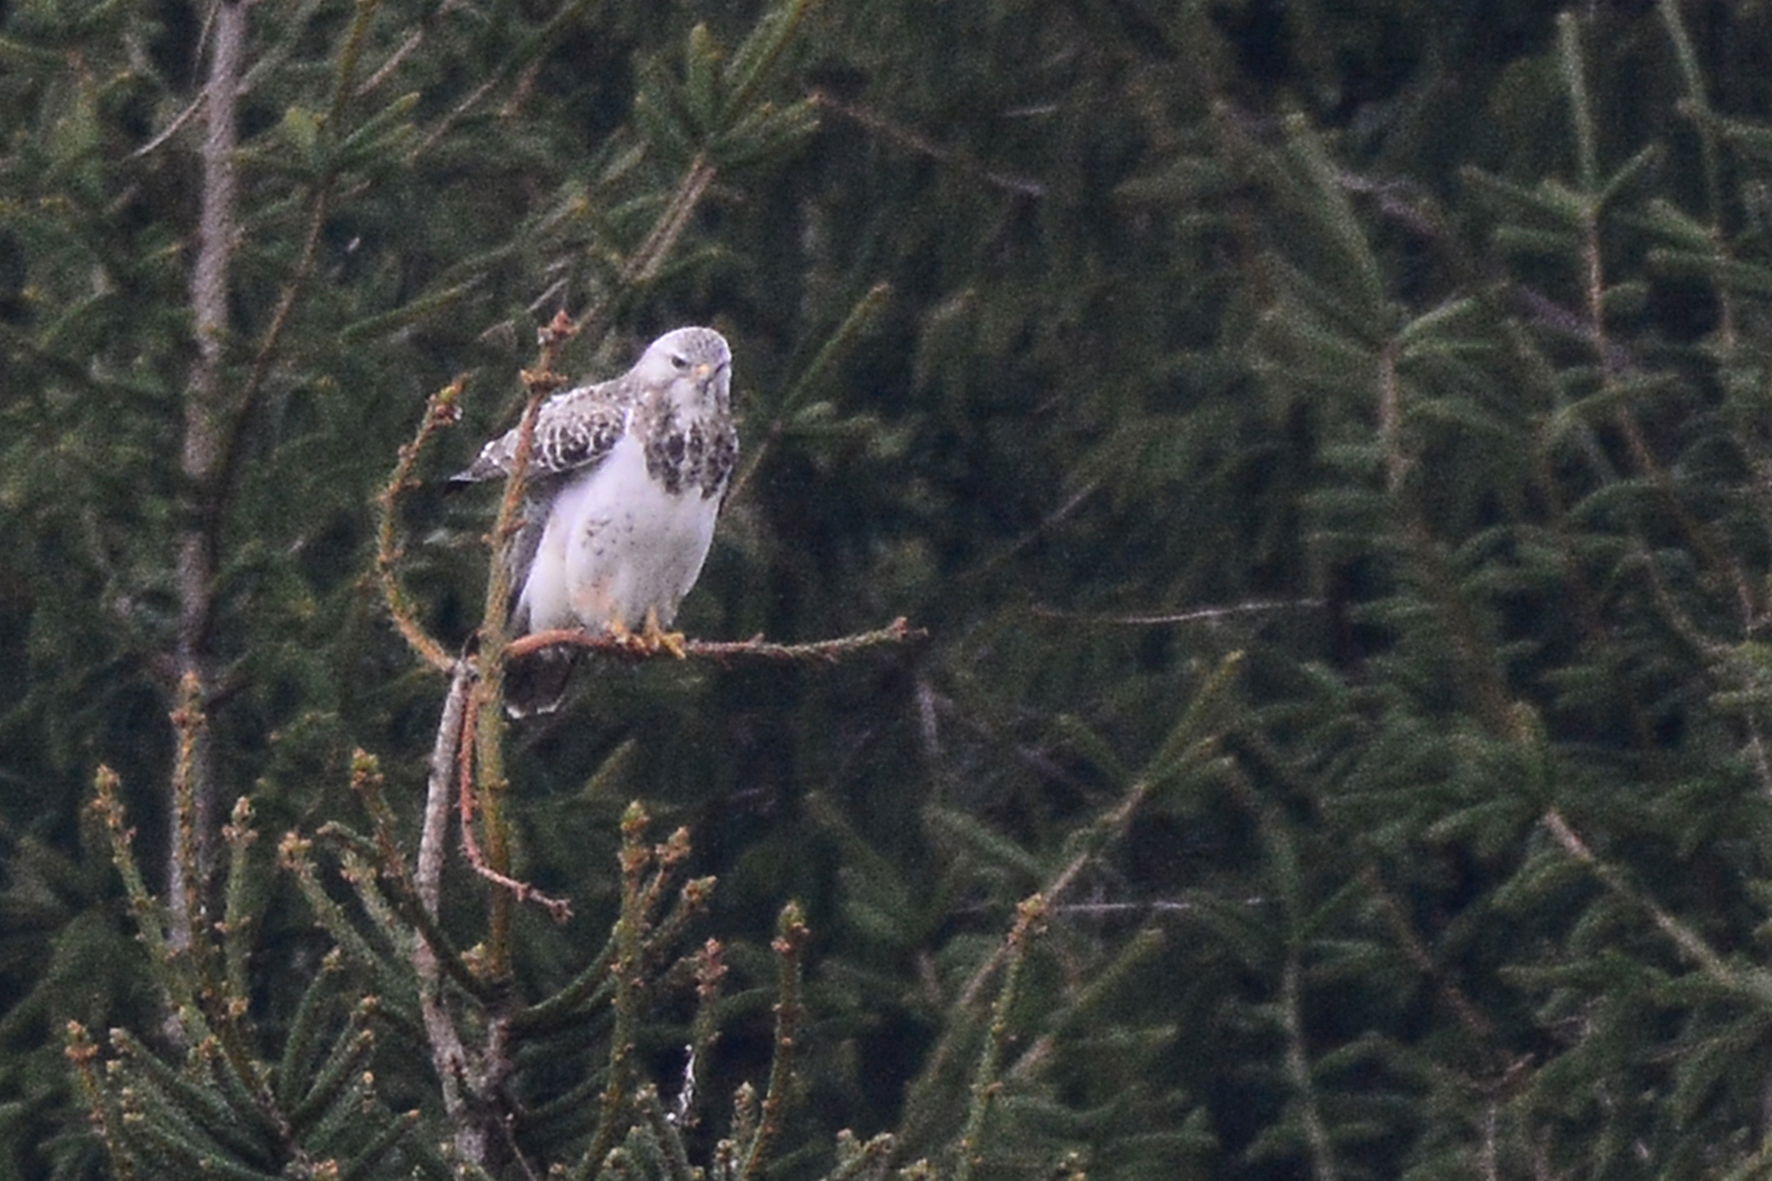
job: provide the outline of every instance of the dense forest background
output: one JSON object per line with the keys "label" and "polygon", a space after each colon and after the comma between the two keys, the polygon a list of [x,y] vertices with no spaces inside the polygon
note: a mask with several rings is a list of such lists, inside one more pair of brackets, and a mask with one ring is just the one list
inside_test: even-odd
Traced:
{"label": "dense forest background", "polygon": [[[1701,0],[1573,4],[1283,0],[912,0],[622,3],[617,0],[4,0],[0,18],[0,1174],[20,1177],[661,1176],[1219,1177],[1762,1177],[1772,1166],[1772,178],[1772,5]],[[708,322],[732,340],[744,457],[711,557],[679,621],[693,638],[808,644],[908,621],[925,632],[820,660],[597,661],[560,715],[486,732],[510,786],[483,825],[513,876],[573,905],[565,923],[473,871],[452,840],[432,918],[405,891],[454,656],[480,625],[496,491],[444,497],[439,481],[520,416],[539,329],[562,310],[580,325],[556,360],[570,375],[614,375],[661,329]],[[441,1070],[439,1020],[452,1021],[483,1072]],[[394,625],[387,588],[445,656],[428,662]]]}

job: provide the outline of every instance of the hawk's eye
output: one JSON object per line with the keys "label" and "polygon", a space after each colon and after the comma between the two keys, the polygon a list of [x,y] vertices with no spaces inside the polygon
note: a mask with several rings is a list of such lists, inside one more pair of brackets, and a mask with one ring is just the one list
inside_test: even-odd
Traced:
{"label": "hawk's eye", "polygon": [[689,361],[681,355],[673,354],[670,359],[674,368],[680,371],[685,370],[689,368]]}

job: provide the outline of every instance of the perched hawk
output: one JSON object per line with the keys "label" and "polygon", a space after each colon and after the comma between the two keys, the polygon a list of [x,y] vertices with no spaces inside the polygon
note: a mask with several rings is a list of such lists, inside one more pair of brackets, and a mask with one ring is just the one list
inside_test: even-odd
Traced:
{"label": "perched hawk", "polygon": [[[541,406],[534,432],[523,517],[509,552],[513,634],[576,627],[608,633],[652,650],[662,646],[682,655],[682,636],[665,632],[702,568],[737,456],[737,436],[730,404],[731,358],[727,340],[710,328],[685,326],[654,340],[629,372],[615,379],[558,393]],[[507,676],[507,702],[514,715],[552,711],[562,699],[574,652],[554,649],[513,666]],[[503,478],[509,474],[517,448],[517,428],[487,443],[473,464],[451,479],[456,485]]]}

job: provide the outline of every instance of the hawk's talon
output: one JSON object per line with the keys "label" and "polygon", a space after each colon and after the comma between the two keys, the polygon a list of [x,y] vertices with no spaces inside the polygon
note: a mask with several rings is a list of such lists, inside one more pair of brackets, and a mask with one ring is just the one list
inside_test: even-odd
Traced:
{"label": "hawk's talon", "polygon": [[631,630],[623,620],[615,619],[609,622],[606,628],[608,636],[619,648],[629,651],[647,651],[646,642],[643,636]]}
{"label": "hawk's talon", "polygon": [[686,638],[683,633],[665,631],[659,621],[656,608],[649,608],[641,629],[637,632],[629,628],[624,621],[611,621],[606,628],[610,637],[621,649],[649,656],[656,655],[661,649],[682,660],[687,657]]}
{"label": "hawk's talon", "polygon": [[638,638],[643,649],[650,654],[656,654],[661,648],[669,652],[678,659],[686,659],[686,638],[682,632],[666,632],[661,626],[656,608],[649,608],[642,630]]}

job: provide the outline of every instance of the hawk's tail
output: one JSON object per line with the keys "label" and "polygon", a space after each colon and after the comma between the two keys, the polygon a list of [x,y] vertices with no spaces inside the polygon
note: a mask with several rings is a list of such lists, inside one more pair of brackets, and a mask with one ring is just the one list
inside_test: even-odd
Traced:
{"label": "hawk's tail", "polygon": [[540,649],[510,663],[505,672],[505,709],[512,718],[551,713],[560,708],[581,651],[570,646],[556,646]]}

